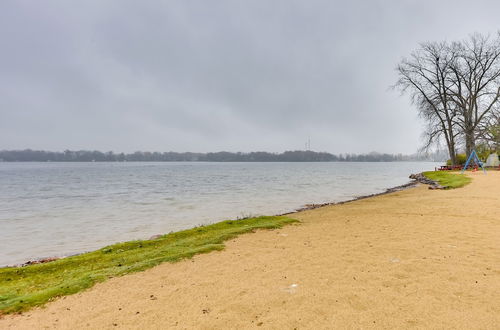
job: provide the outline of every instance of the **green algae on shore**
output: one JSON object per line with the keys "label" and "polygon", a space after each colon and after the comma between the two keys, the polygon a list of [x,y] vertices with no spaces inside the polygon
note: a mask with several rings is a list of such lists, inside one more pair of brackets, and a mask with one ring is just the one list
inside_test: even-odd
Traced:
{"label": "green algae on shore", "polygon": [[57,297],[72,294],[91,287],[96,283],[110,278],[148,269],[163,262],[175,262],[186,258],[190,258],[197,254],[224,249],[223,242],[238,235],[260,229],[274,229],[299,221],[283,216],[263,216],[249,219],[223,221],[218,223],[164,235],[156,239],[125,242],[108,246],[99,250],[57,260],[51,262],[20,267],[9,267],[0,269],[0,314],[25,311],[34,306],[39,306]]}
{"label": "green algae on shore", "polygon": [[458,174],[457,172],[441,171],[430,171],[426,172],[423,172],[423,175],[429,179],[435,181],[446,189],[450,189],[459,188],[464,186],[470,183],[472,179],[468,177],[463,174]]}

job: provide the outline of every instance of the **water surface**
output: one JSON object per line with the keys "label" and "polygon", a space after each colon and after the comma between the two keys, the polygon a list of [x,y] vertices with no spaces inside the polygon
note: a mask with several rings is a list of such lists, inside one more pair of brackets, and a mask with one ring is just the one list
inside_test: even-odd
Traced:
{"label": "water surface", "polygon": [[208,163],[0,163],[0,265],[13,264],[41,257],[66,255],[96,249],[116,242],[135,239],[144,239],[156,234],[179,230],[227,219],[258,215],[272,215],[294,210],[306,204],[349,200],[357,196],[381,192],[388,188],[407,183],[409,174],[432,169],[438,164],[422,162],[366,163]]}

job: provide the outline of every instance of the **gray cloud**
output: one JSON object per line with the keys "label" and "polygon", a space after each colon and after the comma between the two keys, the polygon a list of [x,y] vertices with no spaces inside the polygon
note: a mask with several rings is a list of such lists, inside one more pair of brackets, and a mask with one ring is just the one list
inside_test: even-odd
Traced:
{"label": "gray cloud", "polygon": [[310,135],[313,149],[337,153],[378,151],[412,153],[418,148],[421,125],[407,99],[387,89],[395,80],[394,65],[422,41],[462,39],[472,32],[493,33],[498,29],[499,2],[493,1],[351,1],[178,1],[92,1],[72,2],[50,1],[5,1],[0,4],[0,38],[2,45],[0,56],[0,149],[26,148],[61,149],[93,149],[123,151],[146,150],[173,151],[248,151],[257,150],[278,151],[302,148]]}

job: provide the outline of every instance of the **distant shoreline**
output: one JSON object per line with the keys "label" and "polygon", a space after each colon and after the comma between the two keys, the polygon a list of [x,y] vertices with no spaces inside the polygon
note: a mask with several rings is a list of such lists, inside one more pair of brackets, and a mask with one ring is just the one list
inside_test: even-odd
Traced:
{"label": "distant shoreline", "polygon": [[406,161],[442,161],[444,156],[438,153],[427,155],[414,154],[409,155],[372,152],[359,154],[349,153],[334,154],[326,152],[319,152],[308,150],[297,150],[278,153],[260,151],[256,152],[225,152],[227,151],[202,153],[196,152],[145,152],[139,151],[132,153],[121,153],[81,150],[76,151],[68,150],[60,152],[28,149],[24,150],[0,150],[0,161],[9,162],[123,162],[135,162],[139,161],[150,162],[174,162],[178,161],[199,162],[338,162],[383,162]]}
{"label": "distant shoreline", "polygon": [[283,161],[275,160],[271,161],[259,160],[235,161],[229,161],[220,160],[222,161],[206,160],[166,160],[162,161],[150,160],[116,161],[70,161],[64,160],[56,161],[46,160],[48,161],[30,160],[21,160],[23,161],[15,160],[14,161],[8,160],[0,160],[0,163],[69,163],[173,163],[177,162],[196,163],[295,163],[293,162],[302,163],[312,162],[315,163],[343,163],[347,162],[360,163],[380,163],[403,162],[440,162],[442,161],[426,160],[409,160],[369,161],[343,160],[324,161],[306,160],[298,160],[294,161],[282,160]]}

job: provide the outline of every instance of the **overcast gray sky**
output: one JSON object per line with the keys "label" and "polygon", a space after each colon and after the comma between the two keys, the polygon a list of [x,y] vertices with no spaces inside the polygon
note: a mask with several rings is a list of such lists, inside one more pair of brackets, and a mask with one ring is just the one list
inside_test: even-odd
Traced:
{"label": "overcast gray sky", "polygon": [[254,0],[104,1],[38,1],[6,0],[0,3],[0,149],[92,149],[130,152],[137,150],[174,151],[280,151],[303,148],[309,136],[313,150],[337,153],[369,151],[414,153],[420,145],[421,125],[408,99],[389,89],[396,79],[394,68],[400,59],[416,48],[419,42],[462,39],[472,32],[495,33],[500,27],[500,1],[292,1]]}

